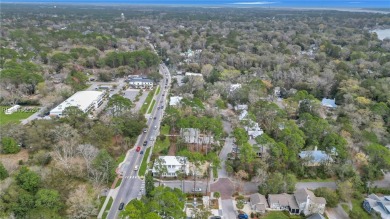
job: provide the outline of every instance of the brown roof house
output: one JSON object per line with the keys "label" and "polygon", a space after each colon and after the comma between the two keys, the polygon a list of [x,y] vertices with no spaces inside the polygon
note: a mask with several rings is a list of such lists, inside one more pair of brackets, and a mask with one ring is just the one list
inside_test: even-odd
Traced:
{"label": "brown roof house", "polygon": [[294,194],[297,205],[298,204],[300,212],[301,212],[306,216],[317,213],[322,214],[324,213],[325,209],[326,202],[325,198],[321,197],[316,197],[312,191],[305,189],[301,189],[297,190]]}
{"label": "brown roof house", "polygon": [[286,210],[290,212],[290,214],[299,214],[300,212],[299,206],[298,205],[294,197],[294,195],[290,194],[282,193],[284,194],[269,194],[268,197],[268,202],[271,209],[276,210]]}
{"label": "brown roof house", "polygon": [[268,209],[268,204],[266,199],[265,196],[258,193],[257,193],[250,195],[250,205],[252,210],[256,212],[263,213],[265,213],[266,209],[267,207]]}

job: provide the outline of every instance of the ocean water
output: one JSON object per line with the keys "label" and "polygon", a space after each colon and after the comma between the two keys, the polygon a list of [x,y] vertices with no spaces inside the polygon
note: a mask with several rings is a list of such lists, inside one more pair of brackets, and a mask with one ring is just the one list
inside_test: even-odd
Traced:
{"label": "ocean water", "polygon": [[166,5],[215,5],[234,6],[241,7],[239,6],[264,7],[301,7],[336,8],[390,8],[390,0],[262,0],[264,1],[258,0],[5,0],[4,2],[13,2],[48,3],[83,3],[112,4],[143,4]]}

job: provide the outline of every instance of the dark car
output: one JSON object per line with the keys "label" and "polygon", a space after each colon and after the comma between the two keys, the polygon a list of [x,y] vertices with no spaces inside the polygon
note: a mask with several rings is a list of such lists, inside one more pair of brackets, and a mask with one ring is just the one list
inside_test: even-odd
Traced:
{"label": "dark car", "polygon": [[124,205],[123,201],[122,204],[121,202],[118,209],[120,210],[123,210],[124,206]]}
{"label": "dark car", "polygon": [[144,141],[143,146],[146,146],[147,145],[147,141]]}
{"label": "dark car", "polygon": [[154,117],[154,120],[156,120],[156,117]]}
{"label": "dark car", "polygon": [[248,219],[249,218],[247,214],[245,213],[241,213],[236,217],[239,219]]}
{"label": "dark car", "polygon": [[140,153],[141,155],[144,154],[144,151],[141,151]]}
{"label": "dark car", "polygon": [[214,216],[209,219],[223,219],[219,216]]}

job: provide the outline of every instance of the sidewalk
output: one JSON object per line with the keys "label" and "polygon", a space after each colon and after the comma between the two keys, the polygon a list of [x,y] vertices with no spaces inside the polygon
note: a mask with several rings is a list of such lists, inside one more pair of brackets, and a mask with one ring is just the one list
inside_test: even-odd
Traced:
{"label": "sidewalk", "polygon": [[109,201],[111,196],[114,200],[116,198],[119,187],[118,187],[114,189],[110,189],[104,203],[103,204],[102,208],[100,210],[97,218],[100,219],[102,219],[102,217]]}

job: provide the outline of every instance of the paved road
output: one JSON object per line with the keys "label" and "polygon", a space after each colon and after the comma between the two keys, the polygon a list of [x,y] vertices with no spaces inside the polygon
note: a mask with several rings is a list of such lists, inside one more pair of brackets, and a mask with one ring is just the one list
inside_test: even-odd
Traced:
{"label": "paved road", "polygon": [[325,212],[329,219],[348,219],[349,217],[348,215],[341,206],[340,204],[335,208],[327,208]]}
{"label": "paved road", "polygon": [[303,188],[314,189],[322,187],[328,187],[326,188],[336,189],[337,187],[336,183],[334,182],[299,182],[297,183],[296,184],[296,188],[297,190]]}
{"label": "paved road", "polygon": [[388,172],[384,175],[384,179],[382,180],[375,181],[371,186],[373,187],[386,188],[390,188],[390,172]]}
{"label": "paved road", "polygon": [[[187,193],[192,193],[192,191],[194,187],[194,181],[188,180],[183,181],[175,180],[173,181],[162,181],[161,184],[162,185],[172,188],[177,188],[182,190],[182,189],[184,185],[184,192]],[[205,181],[196,181],[195,186],[197,188],[201,188],[201,191],[203,192],[198,192],[205,194],[207,185],[207,182]],[[159,182],[155,182],[155,186],[159,186],[160,184]]]}
{"label": "paved road", "polygon": [[[140,193],[143,182],[138,177],[138,170],[135,170],[136,164],[139,168],[141,164],[143,156],[139,153],[130,151],[127,155],[123,164],[126,168],[121,168],[123,178],[121,183],[117,191],[117,194],[110,209],[107,219],[113,219],[118,218],[119,212],[119,206],[122,202],[126,204],[131,200],[141,196],[142,193]],[[147,122],[147,132],[141,134],[136,143],[135,147],[140,146],[142,151],[147,148],[142,146],[144,141],[149,139],[153,136],[155,136],[160,126],[161,119],[163,115],[163,110],[157,108],[161,105],[156,103],[151,113],[152,117],[156,117],[156,119],[149,119]],[[168,85],[170,82],[170,77],[169,72],[165,65],[160,65],[160,72],[163,76],[163,80],[160,82],[160,86],[165,87],[165,80],[168,79]],[[161,89],[161,92],[155,97],[158,103],[163,100],[162,104],[166,105],[166,98],[168,91],[167,89]],[[146,147],[152,147],[154,143],[149,141]]]}
{"label": "paved road", "polygon": [[227,156],[232,150],[234,144],[233,143],[233,138],[226,137],[224,146],[221,151],[219,155],[219,157],[221,161],[221,167],[222,168],[218,169],[218,177],[221,178],[227,178],[228,176],[227,171],[226,173],[226,168],[225,161],[227,160]]}

